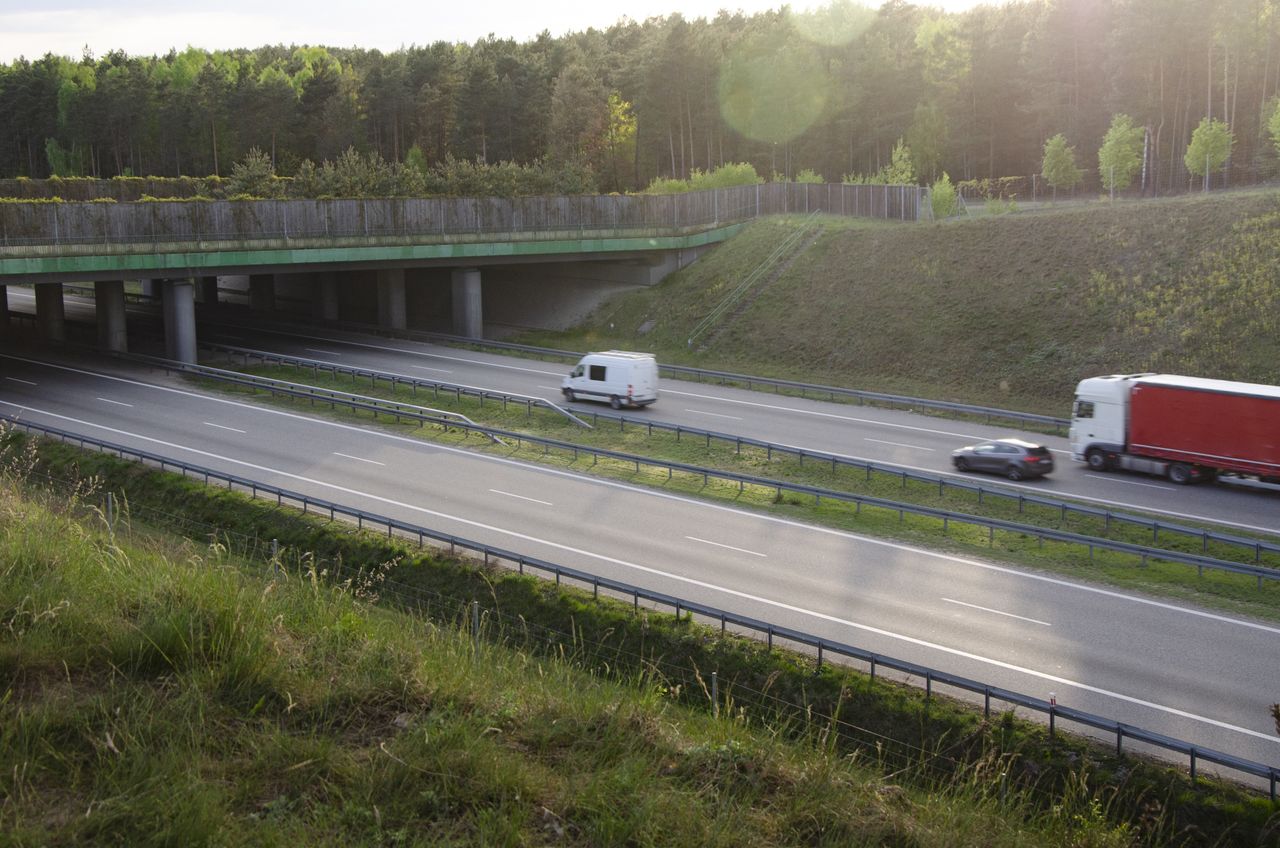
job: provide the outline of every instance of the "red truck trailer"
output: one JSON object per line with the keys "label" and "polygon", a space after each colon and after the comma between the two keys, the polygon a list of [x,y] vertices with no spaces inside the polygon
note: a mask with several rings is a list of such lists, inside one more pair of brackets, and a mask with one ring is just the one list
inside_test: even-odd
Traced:
{"label": "red truck trailer", "polygon": [[1223,473],[1254,477],[1272,483],[1280,482],[1280,387],[1274,386],[1162,374],[1134,374],[1086,379],[1078,385],[1070,438],[1074,458],[1087,462],[1093,470],[1125,469],[1163,475],[1177,483],[1190,483]]}

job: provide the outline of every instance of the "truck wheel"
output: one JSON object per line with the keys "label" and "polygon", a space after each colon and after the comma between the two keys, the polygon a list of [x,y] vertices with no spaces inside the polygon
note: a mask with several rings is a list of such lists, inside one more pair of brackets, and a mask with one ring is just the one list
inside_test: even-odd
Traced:
{"label": "truck wheel", "polygon": [[610,396],[610,404],[612,408],[616,410],[621,409],[622,405],[621,399],[617,396]]}
{"label": "truck wheel", "polygon": [[1110,470],[1111,464],[1104,452],[1098,449],[1092,449],[1087,451],[1085,459],[1088,466],[1091,470],[1098,471],[1105,471]]}
{"label": "truck wheel", "polygon": [[1169,466],[1167,474],[1170,481],[1179,485],[1186,485],[1191,483],[1194,479],[1194,475],[1192,467],[1183,463],[1175,463]]}
{"label": "truck wheel", "polygon": [[572,389],[566,388],[562,390],[564,395],[567,401],[572,402],[576,401],[576,394]]}
{"label": "truck wheel", "polygon": [[1023,471],[1016,465],[1010,465],[1006,471],[1006,477],[1012,481],[1021,481],[1024,477]]}

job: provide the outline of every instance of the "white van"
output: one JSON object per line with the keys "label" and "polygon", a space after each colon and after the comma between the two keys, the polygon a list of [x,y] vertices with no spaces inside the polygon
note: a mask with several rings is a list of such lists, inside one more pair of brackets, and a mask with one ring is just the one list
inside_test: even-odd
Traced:
{"label": "white van", "polygon": [[562,383],[562,392],[567,400],[587,399],[608,401],[615,410],[624,406],[641,407],[656,402],[658,395],[658,368],[653,354],[613,350],[590,353],[584,356]]}

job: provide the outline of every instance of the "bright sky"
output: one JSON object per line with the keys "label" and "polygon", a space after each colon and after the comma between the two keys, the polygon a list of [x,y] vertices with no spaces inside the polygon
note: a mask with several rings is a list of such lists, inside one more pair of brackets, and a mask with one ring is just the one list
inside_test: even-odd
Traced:
{"label": "bright sky", "polygon": [[[385,51],[438,41],[473,42],[489,35],[526,41],[546,29],[554,36],[590,28],[604,28],[624,17],[638,21],[679,12],[687,18],[713,17],[721,7],[751,13],[782,6],[781,0],[486,0],[257,0],[205,0],[193,3],[170,0],[0,0],[0,62],[7,63],[21,55],[34,60],[49,52],[78,59],[86,47],[97,57],[118,48],[132,55],[162,55],[172,48],[181,50],[190,45],[211,50],[272,44],[321,44],[325,46],[375,48]],[[917,0],[918,4],[958,11],[976,6],[983,0]],[[797,11],[824,5],[823,0],[799,0],[790,4]],[[878,7],[881,0],[863,0],[863,4]],[[984,0],[992,4],[1005,0]]]}

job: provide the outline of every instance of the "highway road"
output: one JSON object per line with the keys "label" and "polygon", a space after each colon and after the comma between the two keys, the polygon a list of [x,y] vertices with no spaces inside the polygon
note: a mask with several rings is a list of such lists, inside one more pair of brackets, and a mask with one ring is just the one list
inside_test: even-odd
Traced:
{"label": "highway road", "polygon": [[[1096,473],[1071,460],[1067,438],[1032,434],[1009,427],[932,417],[908,412],[786,396],[713,384],[662,379],[659,402],[632,415],[940,474],[954,474],[949,457],[953,449],[979,440],[1013,435],[1040,441],[1054,450],[1056,469],[1049,477],[1008,486],[1055,497],[1076,498],[1123,509],[1156,511],[1182,520],[1205,519],[1239,529],[1280,534],[1280,490],[1224,483],[1183,487],[1161,478],[1123,473]],[[570,404],[561,396],[559,384],[569,365],[403,340],[387,339],[326,330],[291,335],[205,323],[200,330],[204,339],[328,362],[539,397],[585,412],[602,406],[585,400]]]}
{"label": "highway road", "polygon": [[[1280,627],[889,542],[469,451],[200,392],[124,363],[45,362],[7,348],[0,355],[0,413],[67,429],[272,483],[814,633],[1044,698],[1053,692],[1059,702],[1266,763],[1280,763],[1280,744],[1267,708],[1279,698]],[[424,367],[449,367],[476,354],[444,350],[422,360]],[[522,379],[546,386],[557,369],[525,363]],[[695,401],[677,400],[671,406],[698,408]],[[663,401],[687,397],[668,390]],[[944,421],[920,429],[947,430]]]}

